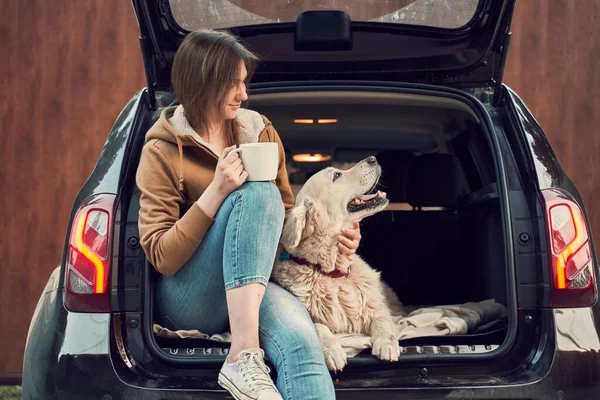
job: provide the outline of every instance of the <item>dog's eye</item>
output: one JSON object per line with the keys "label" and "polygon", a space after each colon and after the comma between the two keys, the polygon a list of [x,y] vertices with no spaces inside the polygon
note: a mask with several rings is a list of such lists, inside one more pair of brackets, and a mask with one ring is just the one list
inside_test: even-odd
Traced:
{"label": "dog's eye", "polygon": [[333,176],[333,181],[334,181],[343,175],[342,174],[341,172],[335,172]]}

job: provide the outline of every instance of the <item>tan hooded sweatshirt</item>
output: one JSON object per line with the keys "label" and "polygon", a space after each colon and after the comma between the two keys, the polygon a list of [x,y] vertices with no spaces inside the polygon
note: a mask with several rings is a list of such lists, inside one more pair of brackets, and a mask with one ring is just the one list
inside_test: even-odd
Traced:
{"label": "tan hooded sweatshirt", "polygon": [[[218,157],[207,143],[192,129],[184,115],[183,108],[179,106],[166,108],[158,120],[147,133],[136,177],[137,186],[141,190],[139,221],[140,242],[147,256],[156,269],[164,275],[173,275],[189,260],[198,247],[213,221],[195,203],[213,179]],[[285,155],[281,140],[271,123],[263,116],[251,110],[240,109],[234,123],[241,143],[264,142],[277,142],[279,146],[279,168],[275,184],[279,188],[286,211],[294,205],[294,197],[289,183],[285,162]]]}

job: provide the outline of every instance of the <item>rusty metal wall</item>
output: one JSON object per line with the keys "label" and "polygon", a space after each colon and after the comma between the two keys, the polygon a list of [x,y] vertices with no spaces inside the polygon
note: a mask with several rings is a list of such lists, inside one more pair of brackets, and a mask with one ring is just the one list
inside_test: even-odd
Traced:
{"label": "rusty metal wall", "polygon": [[20,373],[28,325],[37,301],[50,273],[59,262],[69,215],[76,194],[91,172],[112,125],[124,105],[145,83],[138,41],[138,29],[131,2],[121,0],[99,1],[95,0],[61,1],[33,0],[24,1],[0,0],[0,178],[0,323],[3,328],[0,337],[0,373]]}

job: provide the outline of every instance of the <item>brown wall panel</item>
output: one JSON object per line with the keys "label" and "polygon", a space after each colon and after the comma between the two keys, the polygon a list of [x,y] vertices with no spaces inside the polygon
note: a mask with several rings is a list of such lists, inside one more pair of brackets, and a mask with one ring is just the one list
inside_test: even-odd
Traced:
{"label": "brown wall panel", "polygon": [[[59,261],[68,217],[75,195],[93,168],[111,125],[126,102],[145,84],[138,42],[138,29],[130,2],[123,0],[102,0],[60,1],[32,0],[24,1],[0,0],[0,94],[0,123],[2,138],[0,147],[0,321],[4,330],[0,341],[0,374],[20,372],[27,328],[36,303],[50,273]],[[585,0],[585,7],[575,7],[575,0],[520,0],[513,21],[513,38],[505,78],[506,83],[517,91],[536,115],[554,147],[560,160],[583,194],[595,232],[600,230],[600,175],[595,155],[600,149],[598,126],[600,122],[599,77],[595,73],[600,67],[600,52],[595,23],[600,15],[600,1]]]}
{"label": "brown wall panel", "polygon": [[77,192],[91,172],[112,125],[124,105],[145,84],[138,40],[138,30],[131,3],[123,0],[29,1],[1,0],[0,5],[0,94],[0,123],[2,139],[0,147],[0,319],[3,329],[0,341],[0,373],[20,373],[25,341],[29,322],[38,298],[51,272],[59,262],[69,213]]}

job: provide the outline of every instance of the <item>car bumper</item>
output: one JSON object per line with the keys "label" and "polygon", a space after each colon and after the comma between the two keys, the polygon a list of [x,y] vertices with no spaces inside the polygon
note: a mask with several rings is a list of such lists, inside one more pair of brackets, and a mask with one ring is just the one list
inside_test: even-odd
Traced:
{"label": "car bumper", "polygon": [[[111,315],[71,313],[64,309],[60,289],[43,294],[33,319],[26,349],[23,376],[23,399],[55,398],[60,399],[204,399],[223,399],[231,397],[217,385],[214,371],[207,371],[204,377],[174,379],[170,376],[151,376],[135,372],[135,364],[127,366],[115,350],[115,339],[111,329]],[[529,362],[503,375],[500,371],[496,376],[464,376],[436,374],[433,367],[426,379],[419,375],[422,368],[412,366],[404,369],[402,378],[381,380],[381,384],[375,379],[366,380],[353,387],[346,387],[347,382],[336,383],[336,399],[363,399],[368,395],[370,399],[434,399],[438,398],[517,399],[594,399],[600,392],[600,342],[593,309],[564,309],[553,311],[556,330],[531,353]],[[110,354],[117,354],[113,359]]]}

